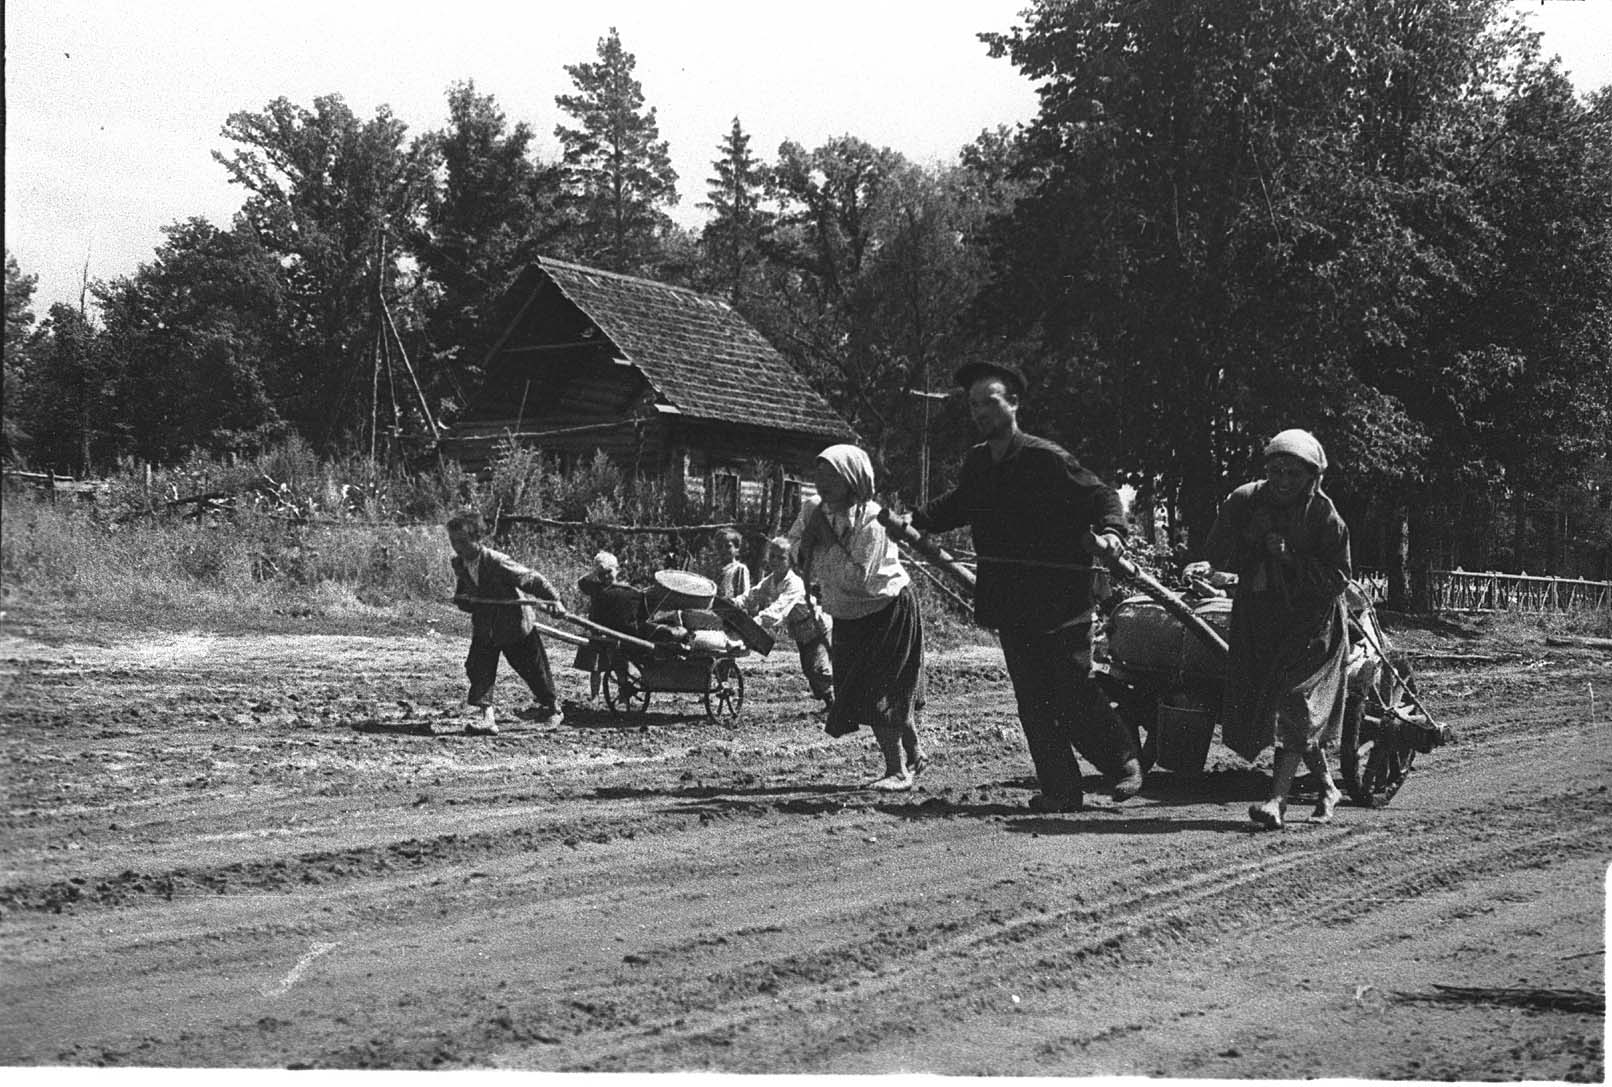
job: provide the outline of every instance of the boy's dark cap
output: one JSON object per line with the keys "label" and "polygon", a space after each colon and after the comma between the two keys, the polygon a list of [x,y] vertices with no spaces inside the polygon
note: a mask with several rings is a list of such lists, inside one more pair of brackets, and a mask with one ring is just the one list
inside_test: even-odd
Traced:
{"label": "boy's dark cap", "polygon": [[966,391],[982,377],[1000,377],[1008,387],[1008,391],[1016,395],[1023,395],[1027,388],[1027,382],[1022,372],[1010,364],[991,361],[974,361],[961,366],[953,373],[954,381]]}

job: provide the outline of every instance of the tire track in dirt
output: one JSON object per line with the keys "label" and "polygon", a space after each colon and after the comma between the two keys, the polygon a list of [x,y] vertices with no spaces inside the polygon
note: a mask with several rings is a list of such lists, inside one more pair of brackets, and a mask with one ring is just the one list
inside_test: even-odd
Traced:
{"label": "tire track in dirt", "polygon": [[[1141,962],[1162,951],[1174,955],[1255,923],[1274,931],[1297,931],[1316,921],[1343,926],[1378,909],[1382,900],[1401,901],[1490,879],[1500,872],[1549,866],[1555,858],[1603,853],[1612,819],[1592,796],[1576,796],[1545,806],[1551,815],[1574,819],[1570,828],[1543,840],[1521,841],[1515,830],[1531,824],[1523,812],[1475,841],[1463,826],[1423,826],[1408,849],[1402,835],[1378,831],[1330,833],[1327,842],[1305,841],[1303,851],[1188,865],[1178,870],[1149,868],[1150,889],[1060,910],[1045,902],[1030,911],[1002,917],[1003,906],[978,912],[963,925],[876,931],[863,941],[780,962],[757,962],[711,975],[666,963],[668,975],[637,983],[618,978],[596,991],[574,995],[567,1009],[541,1008],[535,1017],[581,1036],[568,1046],[566,1071],[605,1071],[677,1065],[679,1057],[699,1057],[694,1066],[732,1072],[765,1070],[746,1059],[722,1060],[724,1052],[766,1052],[795,1069],[823,1069],[834,1055],[924,1023],[963,1021],[979,1008],[981,992],[1009,986],[1022,993],[1038,988],[1025,974],[1052,975],[1039,985],[1075,989],[1111,971],[1113,960]],[[738,1046],[741,1035],[766,1045]],[[1364,883],[1372,895],[1348,894]],[[822,1031],[825,1020],[840,1026]]]}
{"label": "tire track in dirt", "polygon": [[[703,807],[695,817],[662,807],[646,818],[640,808],[608,817],[590,813],[586,817],[494,832],[442,835],[332,851],[323,850],[210,867],[180,867],[169,870],[126,870],[100,878],[78,875],[41,884],[15,883],[0,888],[0,908],[58,911],[68,908],[129,905],[149,896],[166,900],[185,894],[253,893],[339,879],[363,879],[366,875],[445,862],[463,863],[482,857],[538,849],[549,844],[603,843],[647,833],[683,832],[722,819],[764,817],[782,811],[802,814],[840,810],[855,799],[786,797],[763,801],[728,801]],[[1577,732],[1584,727],[1563,717],[1558,706],[1536,704],[1483,720],[1479,728],[1461,716],[1453,718],[1465,736],[1459,746],[1439,750],[1441,755],[1461,753],[1462,760],[1493,756],[1497,744],[1536,742],[1556,732]],[[653,798],[657,791],[598,787],[592,797]],[[531,801],[542,794],[536,791],[477,798],[483,803],[507,800]],[[714,801],[724,798],[724,789],[713,787],[684,793]],[[572,798],[560,792],[552,798],[558,804]]]}

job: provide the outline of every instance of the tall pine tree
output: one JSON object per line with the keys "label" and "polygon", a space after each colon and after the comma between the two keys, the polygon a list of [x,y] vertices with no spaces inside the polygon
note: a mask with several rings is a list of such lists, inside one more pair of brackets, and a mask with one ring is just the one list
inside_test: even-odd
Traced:
{"label": "tall pine tree", "polygon": [[538,161],[530,149],[534,135],[527,123],[510,124],[492,96],[478,93],[473,82],[462,82],[449,87],[449,126],[436,136],[443,166],[442,181],[428,201],[425,228],[413,242],[421,267],[438,291],[429,313],[427,331],[436,365],[424,368],[443,411],[450,415],[464,393],[480,381],[479,367],[500,327],[490,315],[515,274],[540,251],[554,245],[562,221],[557,210],[559,166]]}
{"label": "tall pine tree", "polygon": [[759,245],[771,226],[773,216],[762,207],[768,176],[767,167],[749,152],[750,136],[744,132],[737,116],[720,148],[722,156],[711,163],[716,175],[708,178],[708,199],[697,206],[714,212],[702,232],[701,241],[712,284],[719,286],[736,305],[749,293],[749,281],[760,260]]}
{"label": "tall pine tree", "polygon": [[575,121],[578,127],[557,126],[555,132],[563,147],[562,171],[563,203],[572,216],[573,245],[569,249],[580,260],[620,272],[639,274],[652,270],[660,253],[660,240],[672,225],[664,208],[677,203],[676,172],[671,168],[667,143],[660,139],[655,109],[645,107],[642,87],[634,77],[635,57],[624,50],[615,27],[598,43],[598,62],[566,65],[578,93],[556,96],[556,104]]}

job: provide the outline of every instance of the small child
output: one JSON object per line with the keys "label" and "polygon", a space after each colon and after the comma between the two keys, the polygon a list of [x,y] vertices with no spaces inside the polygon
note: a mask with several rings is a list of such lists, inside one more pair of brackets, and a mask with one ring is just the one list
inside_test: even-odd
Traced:
{"label": "small child", "polygon": [[833,706],[833,676],[830,658],[828,618],[809,598],[803,580],[790,566],[790,540],[781,536],[768,541],[765,558],[768,574],[750,590],[733,601],[755,618],[767,633],[776,634],[781,626],[796,640],[802,669],[814,697],[822,701],[828,710]]}
{"label": "small child", "polygon": [[722,565],[716,579],[718,595],[729,600],[736,600],[751,589],[749,570],[740,557],[744,542],[739,532],[731,528],[718,530],[715,538],[719,561]]}
{"label": "small child", "polygon": [[[620,579],[619,559],[607,550],[595,554],[593,571],[578,580],[576,589],[587,602],[587,617],[594,622],[625,634],[638,635],[648,618],[644,593]],[[598,695],[603,671],[612,670],[625,691],[627,678],[625,660],[611,643],[603,639],[594,639],[578,649],[572,666],[590,672],[590,698]]]}
{"label": "small child", "polygon": [[467,703],[481,708],[480,720],[466,724],[467,735],[496,735],[498,731],[492,699],[500,652],[527,684],[536,703],[536,719],[556,724],[563,719],[543,642],[536,631],[528,607],[515,602],[536,600],[552,616],[566,613],[551,583],[541,574],[482,544],[487,527],[480,513],[470,512],[453,517],[445,524],[455,556],[451,563],[456,576],[455,604],[472,618],[471,644],[464,664],[470,685]]}

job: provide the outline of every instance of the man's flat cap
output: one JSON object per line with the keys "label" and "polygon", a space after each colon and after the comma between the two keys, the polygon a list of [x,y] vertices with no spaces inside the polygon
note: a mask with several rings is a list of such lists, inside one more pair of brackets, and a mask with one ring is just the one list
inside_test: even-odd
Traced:
{"label": "man's flat cap", "polygon": [[1000,377],[1013,395],[1021,395],[1027,390],[1027,382],[1022,372],[1010,364],[992,361],[974,361],[960,366],[954,373],[954,381],[966,391],[977,381],[984,377]]}

